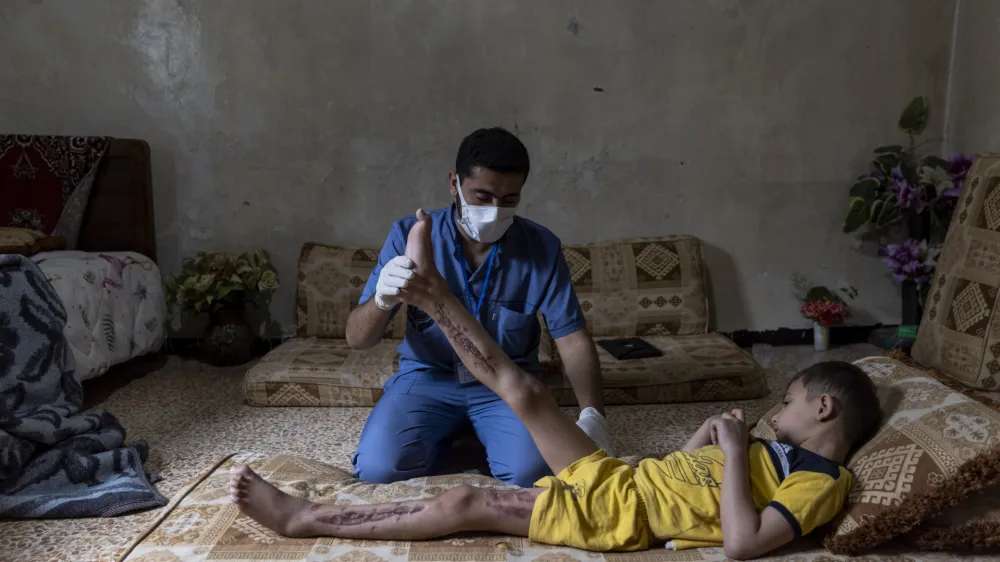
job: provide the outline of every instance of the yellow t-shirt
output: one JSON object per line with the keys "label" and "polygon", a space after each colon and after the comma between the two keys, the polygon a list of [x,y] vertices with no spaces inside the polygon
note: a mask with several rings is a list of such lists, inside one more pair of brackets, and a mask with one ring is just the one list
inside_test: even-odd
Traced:
{"label": "yellow t-shirt", "polygon": [[[636,471],[635,480],[646,501],[649,523],[655,539],[671,541],[675,549],[722,544],[723,539],[721,521],[721,492],[725,457],[718,446],[706,446],[691,453],[675,452],[661,460],[649,459],[643,460]],[[757,440],[748,448],[749,468],[753,500],[758,513],[769,506],[779,511],[789,523],[796,537],[806,535],[833,518],[841,510],[851,485],[851,473],[840,464],[805,449],[775,441]]]}

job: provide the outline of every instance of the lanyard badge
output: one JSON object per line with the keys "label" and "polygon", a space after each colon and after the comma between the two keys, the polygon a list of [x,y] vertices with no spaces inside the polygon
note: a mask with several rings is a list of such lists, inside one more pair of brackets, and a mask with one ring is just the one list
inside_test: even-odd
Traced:
{"label": "lanyard badge", "polygon": [[[474,317],[479,323],[481,310],[486,295],[498,247],[498,243],[494,243],[490,254],[482,290],[477,303],[473,312]],[[456,377],[459,383],[465,385],[479,382],[464,365],[458,358],[456,353],[455,365],[456,373]],[[466,290],[470,304],[474,298],[471,286],[470,276],[467,271],[464,253],[460,251],[460,267],[464,276],[466,285]]]}

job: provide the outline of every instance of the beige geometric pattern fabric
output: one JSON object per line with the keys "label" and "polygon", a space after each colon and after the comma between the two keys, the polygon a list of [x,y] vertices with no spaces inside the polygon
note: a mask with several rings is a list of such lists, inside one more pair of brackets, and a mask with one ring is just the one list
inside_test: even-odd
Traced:
{"label": "beige geometric pattern fabric", "polygon": [[[721,548],[705,548],[674,552],[658,547],[644,552],[604,554],[538,544],[521,537],[476,534],[429,541],[382,541],[323,538],[290,539],[279,536],[241,514],[228,500],[228,471],[236,460],[228,458],[176,496],[161,518],[119,558],[119,562],[204,562],[212,560],[242,561],[329,562],[655,562],[720,562],[727,560]],[[469,474],[420,478],[388,485],[368,485],[355,480],[345,471],[319,462],[288,455],[280,455],[248,463],[261,475],[287,493],[319,502],[340,505],[353,505],[421,499],[438,496],[446,490],[461,485],[492,489],[505,489],[510,487],[490,478]],[[831,562],[849,559],[827,553],[808,537],[762,560],[773,562]],[[890,552],[883,556],[865,556],[864,562],[953,561],[952,555],[929,553],[900,555]],[[986,561],[988,557],[968,557],[970,561]]]}
{"label": "beige geometric pattern fabric", "polygon": [[383,394],[383,386],[398,368],[399,358],[397,350],[401,340],[384,340],[371,349],[363,351],[352,350],[344,339],[314,338],[293,338],[275,348],[248,370],[244,384],[244,393],[249,404],[261,406],[349,407],[354,406],[373,406]]}
{"label": "beige geometric pattern fabric", "polygon": [[[952,390],[926,373],[889,358],[870,358],[855,362],[868,373],[878,387],[884,420],[876,435],[848,459],[847,467],[854,474],[854,482],[845,507],[839,518],[831,524],[835,534],[846,538],[865,531],[864,526],[878,524],[877,516],[899,505],[918,492],[942,486],[952,477],[963,463],[996,450],[1000,443],[1000,412]],[[992,518],[994,509],[1000,510],[1000,490],[994,490],[993,494],[974,502],[978,509],[950,513],[939,522],[967,522],[973,513]],[[753,431],[757,437],[775,438],[768,421],[781,408],[779,403],[760,419]]]}
{"label": "beige geometric pattern fabric", "polygon": [[[597,346],[603,380],[603,396],[607,404],[643,404],[752,399],[762,396],[767,390],[765,374],[751,356],[726,337],[716,333],[700,335],[678,336],[646,336],[642,338],[664,352],[661,357],[627,360],[617,360],[601,346]],[[559,368],[558,373],[546,373],[546,384],[561,405],[577,405],[569,378]]]}
{"label": "beige geometric pattern fabric", "polygon": [[573,283],[590,330],[595,337],[705,334],[708,330],[709,309],[705,280],[705,270],[699,239],[688,236],[635,239],[618,243],[562,247]]}
{"label": "beige geometric pattern fabric", "polygon": [[[603,397],[608,405],[747,399],[757,398],[766,392],[765,375],[749,355],[719,333],[693,336],[651,336],[644,338],[664,352],[663,357],[635,360],[619,361],[598,346],[604,384]],[[398,368],[399,358],[397,350],[401,340],[384,340],[374,348],[364,351],[351,350],[345,340],[321,338],[293,338],[274,349],[247,372],[244,393],[249,404],[261,406],[373,406],[381,397],[384,384]],[[576,399],[569,381],[559,370],[545,375],[546,383],[562,406],[576,405]]]}
{"label": "beige geometric pattern fabric", "polygon": [[[356,307],[369,277],[378,260],[378,250],[340,247],[307,242],[303,247],[299,258],[296,303],[296,335],[303,337],[345,338],[348,314]],[[386,328],[385,337],[402,338],[405,333],[405,305]]]}
{"label": "beige geometric pattern fabric", "polygon": [[924,365],[936,368],[968,386],[988,390],[1000,389],[1000,315],[996,314],[1000,284],[1000,156],[978,156],[968,174],[952,220],[931,286],[917,340],[913,348],[913,356]]}

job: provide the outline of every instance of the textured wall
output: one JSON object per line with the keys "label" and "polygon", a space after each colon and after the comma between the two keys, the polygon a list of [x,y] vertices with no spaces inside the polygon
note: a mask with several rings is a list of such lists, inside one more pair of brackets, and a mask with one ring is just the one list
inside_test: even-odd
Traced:
{"label": "textured wall", "polygon": [[1000,91],[1000,3],[993,0],[960,0],[956,30],[953,74],[949,109],[948,138],[950,148],[967,152],[1000,152],[1000,105],[998,95]]}
{"label": "textured wall", "polygon": [[[196,250],[243,250],[260,245],[272,250],[286,284],[271,309],[286,331],[291,329],[294,267],[299,246],[306,240],[378,246],[393,219],[418,207],[448,204],[446,175],[461,136],[479,126],[501,124],[519,132],[532,154],[534,171],[526,187],[522,214],[546,224],[570,244],[644,235],[691,233],[704,239],[714,293],[715,327],[724,330],[804,326],[792,296],[791,275],[799,271],[818,283],[851,283],[862,289],[857,323],[899,320],[898,292],[876,258],[853,251],[839,229],[849,184],[865,167],[870,148],[896,139],[894,121],[904,102],[921,91],[931,96],[937,117],[945,95],[954,2],[937,0],[774,0],[606,1],[594,0],[315,1],[297,0],[3,0],[0,8],[0,129],[7,131],[114,135],[146,138],[153,146],[158,242],[167,272]],[[944,123],[938,118],[931,126],[939,136]]]}

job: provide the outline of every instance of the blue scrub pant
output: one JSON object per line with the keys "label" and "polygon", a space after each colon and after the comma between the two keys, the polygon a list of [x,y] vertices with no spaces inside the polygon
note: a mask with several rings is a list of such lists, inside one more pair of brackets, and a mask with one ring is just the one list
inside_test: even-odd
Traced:
{"label": "blue scrub pant", "polygon": [[353,462],[355,477],[370,483],[387,483],[449,471],[442,463],[442,453],[446,452],[457,429],[467,420],[485,448],[490,469],[495,479],[529,488],[540,478],[551,474],[526,428],[507,404],[481,383],[459,385],[453,373],[431,375],[431,371],[419,371],[396,376],[387,383],[384,395],[375,406],[365,425]]}

